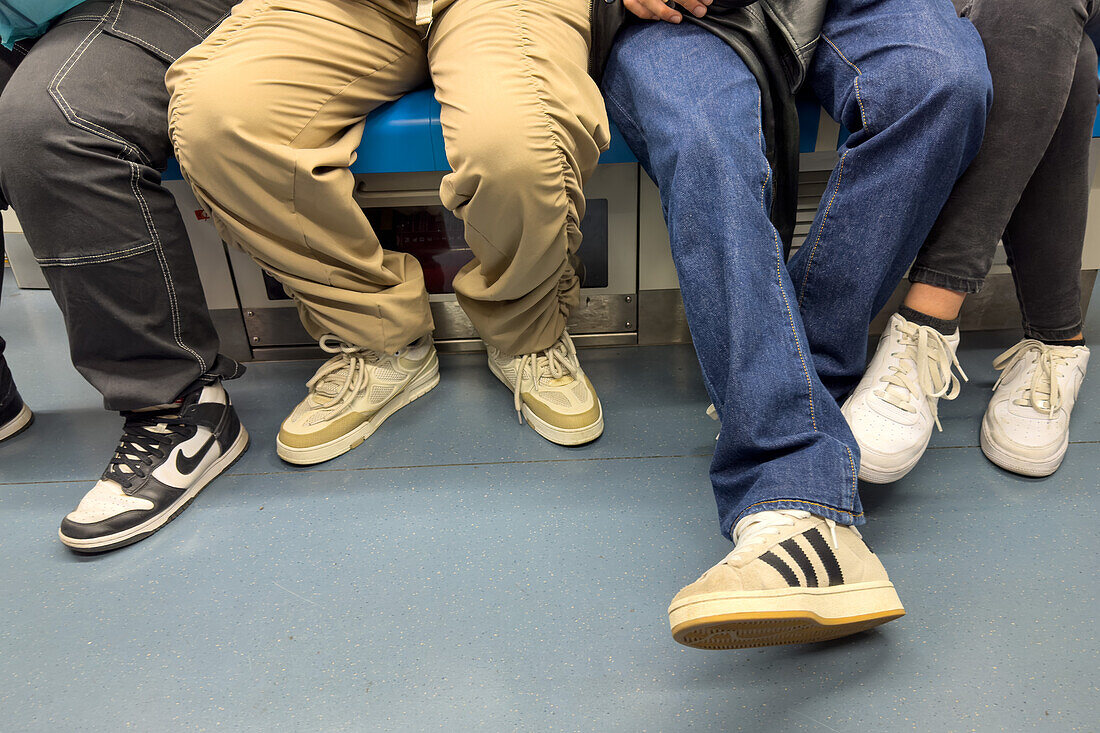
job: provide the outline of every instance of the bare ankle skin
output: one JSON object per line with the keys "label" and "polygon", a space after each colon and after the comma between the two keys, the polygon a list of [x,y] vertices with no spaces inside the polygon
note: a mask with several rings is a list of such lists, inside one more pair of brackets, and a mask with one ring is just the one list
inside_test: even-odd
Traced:
{"label": "bare ankle skin", "polygon": [[944,320],[953,320],[958,318],[961,307],[967,294],[922,283],[913,283],[904,300],[905,306],[931,317]]}

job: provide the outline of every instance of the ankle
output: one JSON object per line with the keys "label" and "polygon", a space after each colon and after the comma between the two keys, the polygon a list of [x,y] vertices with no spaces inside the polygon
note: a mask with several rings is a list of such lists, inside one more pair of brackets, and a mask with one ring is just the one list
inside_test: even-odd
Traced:
{"label": "ankle", "polygon": [[908,321],[919,325],[931,327],[940,333],[946,336],[954,335],[958,331],[961,319],[957,316],[952,319],[939,318],[915,309],[906,305],[901,305],[898,310],[898,314]]}

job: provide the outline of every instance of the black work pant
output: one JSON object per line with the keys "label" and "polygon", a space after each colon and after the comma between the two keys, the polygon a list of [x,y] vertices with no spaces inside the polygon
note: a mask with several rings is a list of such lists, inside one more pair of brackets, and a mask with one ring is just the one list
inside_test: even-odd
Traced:
{"label": "black work pant", "polygon": [[910,271],[910,280],[966,293],[978,293],[990,269],[998,240],[1002,238],[1015,281],[1026,337],[1052,340],[1072,337],[1082,330],[1080,274],[1088,201],[1088,161],[1098,97],[1097,51],[1084,29],[1094,11],[1089,0],[954,0],[958,11],[972,21],[983,39],[994,88],[994,99],[980,152],[954,189]]}
{"label": "black work pant", "polygon": [[173,197],[160,182],[171,152],[167,126],[168,95],[163,80],[170,63],[210,32],[229,11],[233,0],[160,0],[156,3],[90,1],[70,11],[33,44],[0,53],[0,209],[9,204],[16,210],[35,256],[64,315],[74,366],[102,393],[108,410],[129,410],[172,401],[197,380],[234,377],[242,368],[219,352],[219,341],[209,314],[190,243]]}

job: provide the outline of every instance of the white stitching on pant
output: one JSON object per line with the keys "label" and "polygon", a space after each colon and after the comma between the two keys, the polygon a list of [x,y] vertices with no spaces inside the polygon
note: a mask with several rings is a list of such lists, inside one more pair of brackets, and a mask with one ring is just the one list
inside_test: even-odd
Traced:
{"label": "white stitching on pant", "polygon": [[173,335],[176,342],[181,348],[195,357],[202,372],[207,371],[207,364],[201,355],[183,343],[179,315],[177,298],[166,257],[163,250],[156,227],[146,202],[137,184],[138,180],[139,168],[136,163],[129,162],[131,169],[131,189],[140,206],[155,247],[155,251],[159,261],[169,297],[170,309],[173,326]]}
{"label": "white stitching on pant", "polygon": [[[128,0],[135,5],[140,5],[161,13],[178,23],[191,32],[199,39],[203,38],[203,33],[191,26],[179,17],[168,12],[163,9],[139,0]],[[119,14],[121,14],[121,3],[120,6]]]}
{"label": "white stitching on pant", "polygon": [[65,98],[60,89],[60,85],[98,36],[102,33],[103,25],[107,18],[107,14],[103,14],[98,25],[92,29],[58,70],[49,85],[48,92],[58,105],[66,119],[73,125],[123,146],[126,153],[130,154],[147,164],[152,164],[139,147],[121,137],[116,133],[79,116]]}
{"label": "white stitching on pant", "polygon": [[154,248],[154,243],[150,242],[121,250],[97,254],[67,257],[35,258],[41,267],[64,267],[88,264],[98,264],[120,260],[146,253]]}

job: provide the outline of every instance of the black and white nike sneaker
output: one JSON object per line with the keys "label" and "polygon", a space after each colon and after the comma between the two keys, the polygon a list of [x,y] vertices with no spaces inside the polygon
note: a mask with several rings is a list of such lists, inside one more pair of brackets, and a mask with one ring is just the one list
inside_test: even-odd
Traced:
{"label": "black and white nike sneaker", "polygon": [[146,538],[177,516],[205,486],[234,463],[248,447],[249,439],[221,383],[216,383],[195,388],[175,403],[122,414],[125,419],[124,431],[112,460],[100,479],[61,524],[58,536],[65,545],[78,552],[100,552],[124,546]]}
{"label": "black and white nike sneaker", "polygon": [[0,357],[0,442],[12,437],[28,428],[33,421],[33,413],[24,403],[16,387],[3,357]]}

